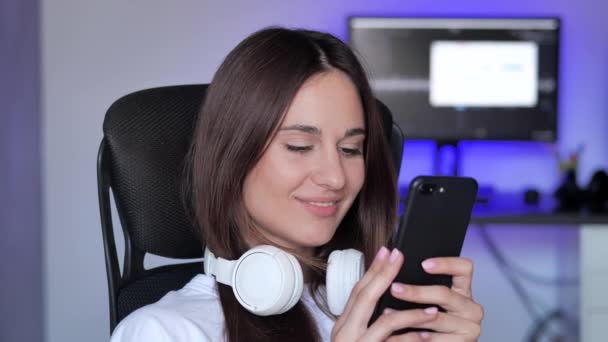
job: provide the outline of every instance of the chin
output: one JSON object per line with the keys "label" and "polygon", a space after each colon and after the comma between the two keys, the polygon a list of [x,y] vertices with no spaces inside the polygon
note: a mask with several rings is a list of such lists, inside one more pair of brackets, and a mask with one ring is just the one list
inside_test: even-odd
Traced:
{"label": "chin", "polygon": [[327,244],[333,237],[337,229],[331,229],[331,231],[325,230],[321,231],[315,230],[310,230],[308,235],[303,237],[299,240],[299,244],[303,247],[318,247]]}

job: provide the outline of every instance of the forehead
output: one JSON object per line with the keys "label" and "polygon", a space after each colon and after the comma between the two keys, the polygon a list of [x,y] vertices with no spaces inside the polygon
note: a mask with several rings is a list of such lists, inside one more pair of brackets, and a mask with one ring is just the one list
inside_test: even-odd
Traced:
{"label": "forehead", "polygon": [[317,126],[329,129],[349,129],[355,127],[364,128],[364,114],[359,94],[354,84],[348,76],[341,71],[331,70],[313,76],[306,81],[296,94],[284,118],[283,125],[301,124]]}

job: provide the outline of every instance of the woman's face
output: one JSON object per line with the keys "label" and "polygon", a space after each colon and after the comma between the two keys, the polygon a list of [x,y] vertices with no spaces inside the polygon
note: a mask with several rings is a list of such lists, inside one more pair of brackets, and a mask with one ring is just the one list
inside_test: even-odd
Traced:
{"label": "woman's face", "polygon": [[[328,243],[362,187],[365,174],[363,152],[365,129],[363,108],[355,86],[346,74],[334,70],[313,76],[305,82],[296,95],[283,120],[277,133],[256,165],[245,179],[243,193],[245,206],[256,227],[266,238],[280,246],[296,249],[303,253],[311,255],[315,247]],[[256,241],[248,241],[255,246]]]}

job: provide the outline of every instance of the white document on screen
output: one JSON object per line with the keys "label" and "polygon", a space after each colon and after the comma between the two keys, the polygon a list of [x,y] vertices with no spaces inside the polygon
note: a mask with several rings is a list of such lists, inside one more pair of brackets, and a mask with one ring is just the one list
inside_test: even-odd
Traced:
{"label": "white document on screen", "polygon": [[536,43],[529,41],[433,41],[430,48],[430,82],[429,101],[432,106],[467,107],[535,107],[538,99],[538,47]]}

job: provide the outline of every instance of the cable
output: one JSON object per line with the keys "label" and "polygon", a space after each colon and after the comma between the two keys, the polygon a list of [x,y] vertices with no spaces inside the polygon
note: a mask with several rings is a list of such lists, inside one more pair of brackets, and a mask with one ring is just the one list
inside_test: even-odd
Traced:
{"label": "cable", "polygon": [[579,277],[573,277],[571,278],[567,277],[545,278],[531,273],[525,270],[519,266],[513,263],[509,263],[510,268],[517,274],[522,278],[528,281],[535,283],[539,285],[548,286],[579,286],[580,282]]}
{"label": "cable", "polygon": [[530,342],[539,342],[543,336],[548,336],[553,341],[563,341],[566,336],[559,333],[557,334],[550,334],[551,323],[555,321],[560,322],[566,325],[570,325],[570,333],[577,330],[576,324],[573,319],[568,317],[561,309],[555,309],[547,314],[541,319],[536,321],[533,325],[525,341]]}
{"label": "cable", "polygon": [[479,230],[482,238],[489,251],[501,269],[520,299],[526,310],[534,321],[539,319],[539,314],[532,304],[533,301],[523,286],[514,275],[510,268],[508,263],[493,241],[487,233],[485,226],[480,224],[480,229]]}
{"label": "cable", "polygon": [[505,256],[491,237],[485,226],[480,225],[480,230],[485,241],[490,241],[488,247],[494,249],[501,257],[504,263],[515,273],[525,280],[541,285],[548,286],[578,286],[580,281],[578,277],[561,277],[551,278],[538,276],[507,260]]}
{"label": "cable", "polygon": [[540,341],[541,337],[546,334],[546,330],[551,322],[555,320],[562,320],[562,314],[560,310],[555,310],[546,315],[541,319],[537,320],[533,326],[525,341],[530,342],[536,342]]}
{"label": "cable", "polygon": [[530,333],[525,341],[532,342],[538,342],[545,335],[555,336],[555,339],[564,337],[558,333],[556,334],[550,331],[551,327],[550,323],[557,320],[562,321],[567,324],[576,329],[576,323],[570,318],[566,317],[565,313],[560,309],[555,309],[541,316],[536,311],[533,305],[534,302],[516,277],[516,275],[527,278],[543,285],[559,285],[567,278],[562,278],[560,282],[554,281],[549,281],[532,275],[526,271],[514,267],[507,259],[490,236],[485,225],[480,224],[480,234],[484,242],[490,253],[507,278],[526,309],[534,321]]}

